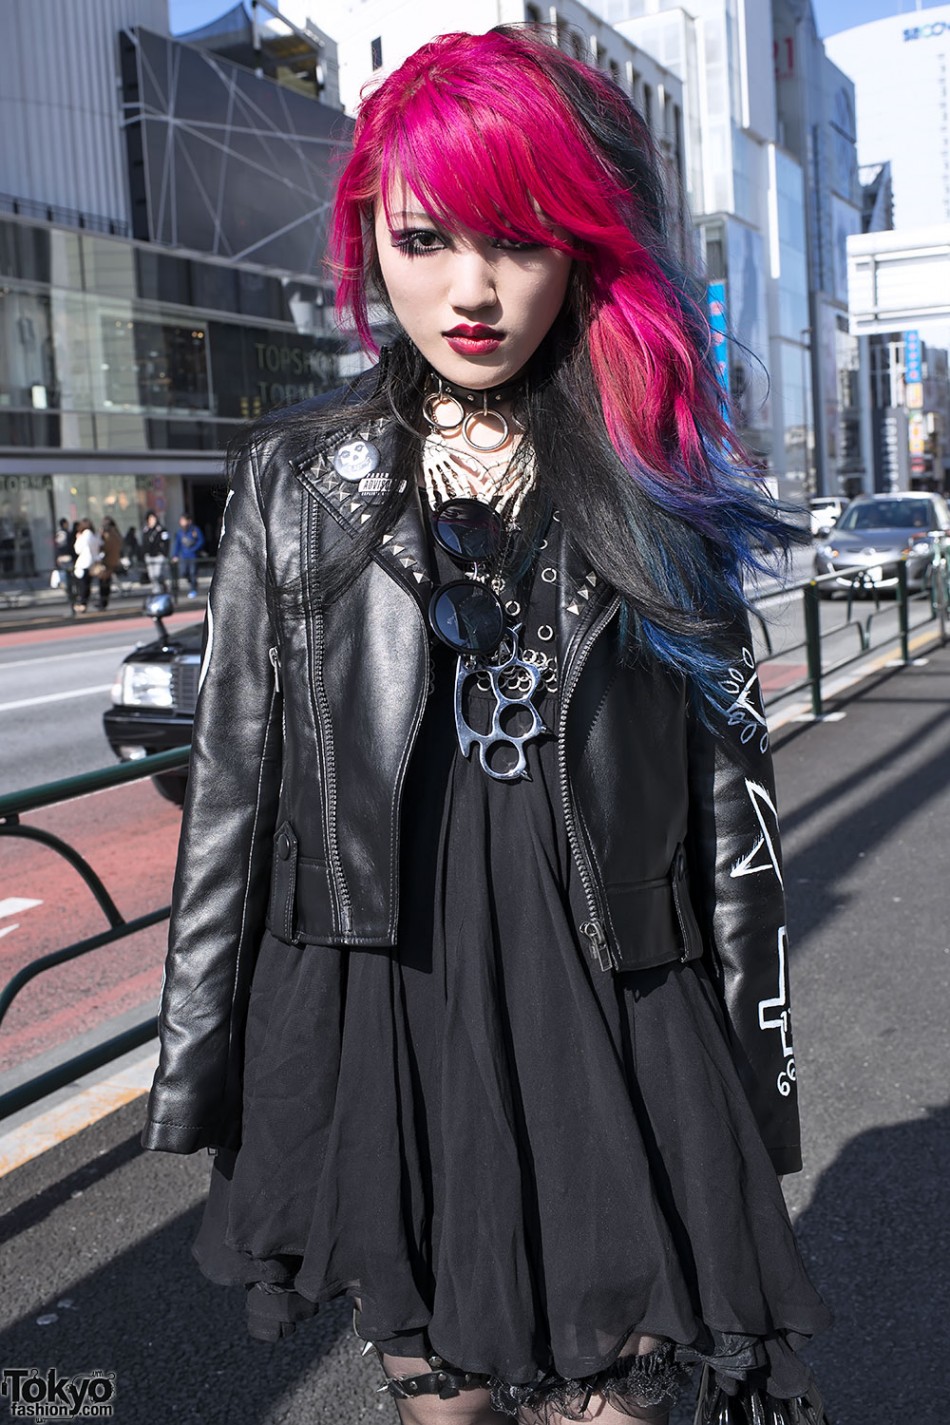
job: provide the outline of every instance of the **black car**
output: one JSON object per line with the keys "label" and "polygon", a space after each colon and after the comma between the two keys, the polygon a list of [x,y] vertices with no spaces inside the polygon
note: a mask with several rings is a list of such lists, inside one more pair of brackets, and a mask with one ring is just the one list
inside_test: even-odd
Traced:
{"label": "black car", "polygon": [[[202,623],[192,623],[170,635],[163,622],[175,609],[169,595],[156,595],[146,601],[145,610],[155,619],[160,637],[133,650],[121,663],[112,690],[113,706],[103,715],[104,730],[114,754],[122,761],[136,760],[150,754],[190,745],[199,681]],[[158,774],[152,779],[161,795],[179,806],[183,804],[187,778],[187,768]]]}

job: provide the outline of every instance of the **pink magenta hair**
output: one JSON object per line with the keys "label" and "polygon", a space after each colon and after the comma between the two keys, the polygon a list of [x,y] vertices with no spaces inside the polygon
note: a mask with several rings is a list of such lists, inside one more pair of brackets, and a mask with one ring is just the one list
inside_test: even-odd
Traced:
{"label": "pink magenta hair", "polygon": [[370,329],[367,290],[374,276],[373,209],[401,177],[429,216],[443,227],[538,241],[569,251],[578,263],[592,368],[610,441],[626,466],[638,465],[660,482],[707,484],[709,448],[728,442],[708,358],[708,325],[672,269],[656,221],[592,138],[562,86],[585,87],[615,129],[618,121],[644,152],[652,145],[642,120],[607,79],[529,32],[509,31],[483,34],[449,34],[426,44],[363,100],[356,125],[353,151],[341,175],[332,224],[331,251],[339,273],[338,308],[354,325],[366,350],[377,351]]}

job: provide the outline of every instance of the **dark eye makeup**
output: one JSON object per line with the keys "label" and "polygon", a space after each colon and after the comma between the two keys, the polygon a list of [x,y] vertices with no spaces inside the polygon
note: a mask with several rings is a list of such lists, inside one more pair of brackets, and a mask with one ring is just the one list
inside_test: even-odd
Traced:
{"label": "dark eye makeup", "polygon": [[[436,229],[426,228],[403,228],[390,230],[391,245],[409,257],[421,256],[441,251],[448,245],[448,238]],[[524,251],[539,250],[545,245],[535,240],[516,240],[500,236],[492,240],[492,246],[503,251]]]}

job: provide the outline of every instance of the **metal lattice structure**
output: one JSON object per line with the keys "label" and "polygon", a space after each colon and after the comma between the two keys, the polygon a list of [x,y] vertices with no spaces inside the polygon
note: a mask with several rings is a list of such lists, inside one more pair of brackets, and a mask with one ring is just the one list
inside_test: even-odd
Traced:
{"label": "metal lattice structure", "polygon": [[301,273],[318,271],[324,255],[335,162],[348,146],[353,122],[341,113],[204,50],[139,28],[121,33],[120,48],[134,235],[149,241]]}

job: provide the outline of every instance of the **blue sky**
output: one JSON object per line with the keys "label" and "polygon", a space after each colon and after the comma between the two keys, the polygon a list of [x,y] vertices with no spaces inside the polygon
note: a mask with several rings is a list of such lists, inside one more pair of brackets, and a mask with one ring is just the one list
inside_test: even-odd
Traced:
{"label": "blue sky", "polygon": [[[858,24],[900,13],[911,13],[917,8],[915,0],[813,0],[819,32],[825,36]],[[231,7],[232,0],[169,0],[171,25],[173,33],[180,33],[200,26],[217,17]],[[931,8],[934,3],[946,3],[946,0],[924,0],[922,8]],[[314,0],[315,16],[319,9],[319,0]]]}

